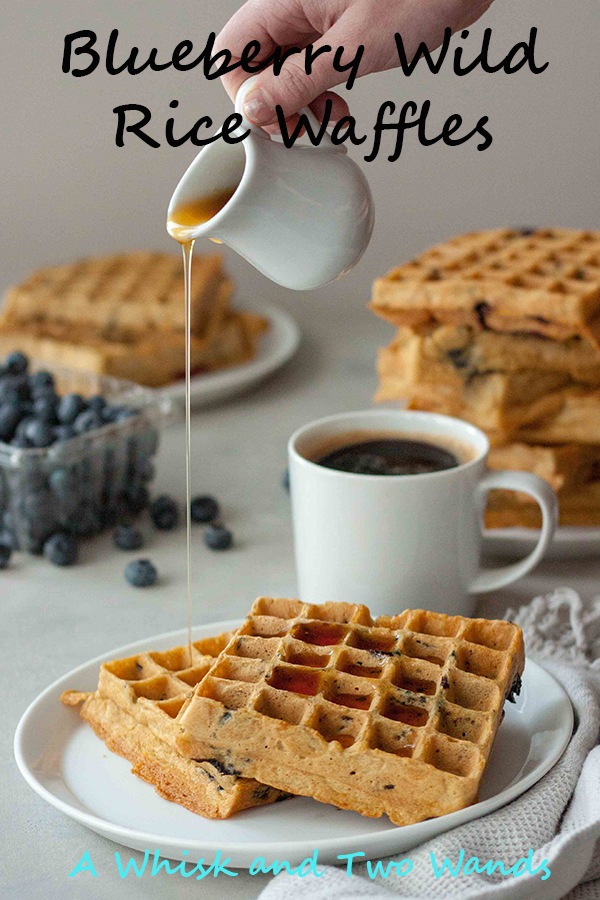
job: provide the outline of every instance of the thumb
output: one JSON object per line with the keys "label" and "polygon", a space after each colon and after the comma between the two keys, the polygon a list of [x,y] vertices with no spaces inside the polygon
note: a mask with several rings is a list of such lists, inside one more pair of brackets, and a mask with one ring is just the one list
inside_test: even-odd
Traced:
{"label": "thumb", "polygon": [[[305,69],[306,54],[304,50],[287,58],[276,75],[272,67],[255,76],[255,83],[244,99],[243,106],[243,114],[252,122],[261,126],[269,125],[277,122],[276,106],[281,107],[284,119],[288,119],[336,84],[346,81],[348,73],[334,70],[332,65],[336,49],[345,42],[340,20],[318,41],[313,44],[313,60],[308,73]],[[358,40],[354,49],[349,45],[344,54],[344,65],[352,59],[360,42]],[[320,49],[328,47],[332,48],[314,59],[314,54]]]}

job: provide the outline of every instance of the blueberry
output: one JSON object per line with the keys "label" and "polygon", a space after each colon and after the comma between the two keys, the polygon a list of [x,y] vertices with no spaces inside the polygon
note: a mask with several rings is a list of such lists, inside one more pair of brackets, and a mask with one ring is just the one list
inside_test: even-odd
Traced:
{"label": "blueberry", "polygon": [[289,470],[287,467],[283,472],[281,478],[281,485],[284,490],[289,493],[290,489],[290,475]]}
{"label": "blueberry", "polygon": [[57,468],[49,475],[49,483],[52,490],[57,496],[64,497],[69,495],[78,490],[79,484],[79,480],[73,469],[63,468]]}
{"label": "blueberry", "polygon": [[21,399],[12,379],[1,381],[0,384],[0,402],[4,404],[9,402],[20,405]]}
{"label": "blueberry", "polygon": [[113,539],[115,546],[122,550],[135,550],[141,548],[144,543],[143,535],[139,530],[132,526],[126,525],[120,525],[113,531]]}
{"label": "blueberry", "polygon": [[149,502],[149,493],[147,489],[144,485],[130,487],[122,496],[122,501],[125,508],[130,514],[135,515],[145,509]]}
{"label": "blueberry", "polygon": [[100,414],[106,405],[106,399],[100,395],[95,395],[88,398],[87,405],[88,409],[92,410]]}
{"label": "blueberry", "polygon": [[26,449],[31,448],[31,444],[25,435],[23,434],[16,433],[10,443],[11,446],[20,449]]}
{"label": "blueberry", "polygon": [[34,422],[35,418],[30,415],[26,415],[20,420],[17,426],[16,431],[16,436],[25,435],[27,429],[30,423]]}
{"label": "blueberry", "polygon": [[43,548],[43,552],[47,559],[54,564],[60,566],[68,566],[72,565],[77,561],[78,555],[78,544],[76,540],[72,535],[62,532],[58,532],[47,539],[44,544]]}
{"label": "blueberry", "polygon": [[232,533],[227,529],[221,526],[211,525],[203,535],[203,539],[206,546],[213,550],[225,550],[231,547],[233,540]]}
{"label": "blueberry", "polygon": [[12,552],[12,545],[5,543],[0,543],[0,569],[5,569],[8,565]]}
{"label": "blueberry", "polygon": [[27,357],[23,352],[15,351],[6,358],[5,367],[7,372],[12,375],[19,375],[23,374],[27,371],[29,362]]}
{"label": "blueberry", "polygon": [[11,404],[7,404],[0,407],[0,440],[6,442],[10,441],[14,436],[16,428],[19,422],[20,416],[18,407]]}
{"label": "blueberry", "polygon": [[5,529],[0,531],[0,543],[9,546],[13,550],[18,550],[18,542],[16,537],[13,532],[7,529]]}
{"label": "blueberry", "polygon": [[35,419],[31,419],[28,423],[24,430],[24,435],[33,447],[38,448],[44,448],[50,446],[54,441],[54,431],[51,425],[41,420]]}
{"label": "blueberry", "polygon": [[29,376],[29,384],[33,394],[38,390],[42,391],[45,389],[54,389],[55,382],[54,377],[50,372],[43,370],[39,370]]}
{"label": "blueberry", "polygon": [[141,481],[148,482],[152,481],[154,477],[155,472],[155,468],[153,462],[147,458],[138,468],[138,477]]}
{"label": "blueberry", "polygon": [[74,421],[73,426],[76,434],[81,434],[96,430],[101,427],[104,423],[102,419],[98,413],[91,408],[80,413]]}
{"label": "blueberry", "polygon": [[122,421],[126,419],[130,418],[138,414],[138,410],[128,407],[121,407],[114,415],[114,421]]}
{"label": "blueberry", "polygon": [[61,397],[58,405],[57,414],[58,420],[63,424],[71,424],[85,408],[85,402],[82,396],[76,393],[70,393]]}
{"label": "blueberry", "polygon": [[154,500],[150,505],[150,515],[153,522],[156,527],[161,530],[171,530],[176,527],[178,523],[179,515],[177,504],[173,499],[166,495],[163,495]]}
{"label": "blueberry", "polygon": [[191,502],[191,517],[193,521],[203,523],[212,522],[219,516],[219,507],[218,502],[212,497],[207,495],[193,498]]}
{"label": "blueberry", "polygon": [[54,431],[55,441],[60,442],[65,441],[71,439],[77,435],[72,425],[68,424],[61,424],[54,427]]}
{"label": "blueberry", "polygon": [[118,414],[120,410],[120,407],[114,406],[107,403],[101,411],[102,418],[105,423],[111,423],[115,421]]}
{"label": "blueberry", "polygon": [[37,396],[33,404],[33,413],[34,417],[44,422],[54,424],[56,420],[56,412],[58,400],[55,394],[46,393],[39,396]]}
{"label": "blueberry", "polygon": [[128,563],[125,568],[125,577],[129,584],[136,587],[149,587],[156,583],[158,576],[157,570],[150,560],[146,559],[140,559]]}

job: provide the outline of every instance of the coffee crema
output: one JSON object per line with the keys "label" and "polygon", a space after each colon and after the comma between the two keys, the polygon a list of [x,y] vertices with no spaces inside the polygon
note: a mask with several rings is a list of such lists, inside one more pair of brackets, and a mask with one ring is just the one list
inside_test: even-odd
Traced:
{"label": "coffee crema", "polygon": [[302,454],[320,466],[343,472],[365,475],[387,475],[391,476],[425,474],[442,471],[456,467],[474,458],[473,448],[454,439],[413,433],[389,432],[382,433],[363,431],[335,435],[313,447],[309,454]]}

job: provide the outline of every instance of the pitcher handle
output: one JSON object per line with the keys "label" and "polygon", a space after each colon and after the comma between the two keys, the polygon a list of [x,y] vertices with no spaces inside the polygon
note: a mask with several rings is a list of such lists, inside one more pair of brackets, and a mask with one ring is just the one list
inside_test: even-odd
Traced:
{"label": "pitcher handle", "polygon": [[[248,129],[254,134],[264,139],[270,139],[270,136],[258,125],[249,121],[244,115],[242,111],[243,103],[247,94],[251,90],[258,76],[257,74],[244,81],[238,90],[235,100],[235,111],[242,116],[242,124],[239,129]],[[334,145],[326,131],[324,133],[322,139],[319,145],[314,146],[316,150],[321,148],[332,149],[343,154],[347,154],[347,148],[343,145]],[[308,106],[299,110],[307,119],[316,132],[321,128],[321,124]]]}

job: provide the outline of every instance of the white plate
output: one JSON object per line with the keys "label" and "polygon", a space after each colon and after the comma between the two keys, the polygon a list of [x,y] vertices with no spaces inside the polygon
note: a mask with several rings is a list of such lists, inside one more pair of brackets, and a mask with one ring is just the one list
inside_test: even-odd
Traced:
{"label": "white plate", "polygon": [[[579,559],[588,558],[600,555],[600,528],[584,527],[559,527],[556,531],[552,542],[545,555],[545,559]],[[483,544],[485,552],[491,556],[498,557],[524,557],[533,549],[538,540],[539,530],[514,527],[513,528],[491,529],[485,530]]]}
{"label": "white plate", "polygon": [[[260,382],[289,360],[297,350],[300,339],[300,333],[297,324],[289,314],[275,306],[270,305],[263,307],[252,307],[252,311],[265,316],[269,322],[269,330],[258,338],[258,351],[256,356],[251,362],[227,368],[214,372],[194,376],[191,381],[191,398],[193,406],[197,407],[221,401],[244,391]],[[185,382],[183,379],[162,389],[173,398],[184,400],[185,395]]]}
{"label": "white plate", "polygon": [[[30,786],[49,803],[92,830],[127,847],[153,852],[157,847],[164,858],[212,861],[217,850],[221,850],[221,861],[230,856],[231,867],[246,868],[260,855],[269,863],[278,858],[296,866],[317,849],[319,863],[335,862],[338,854],[364,851],[368,860],[402,852],[446,830],[483,815],[509,802],[537,782],[557,762],[570,738],[573,724],[572,706],[562,687],[541,667],[528,661],[523,678],[523,689],[516,704],[506,703],[506,714],[481,787],[480,802],[459,812],[405,827],[395,827],[386,817],[371,819],[302,797],[244,812],[227,821],[207,820],[158,796],[150,785],[132,775],[127,761],[109,752],[75,711],[62,706],[58,699],[64,689],[95,690],[100,662],[152,649],[161,650],[186,642],[186,631],[176,631],[113,650],[75,669],[46,689],[29,707],[19,723],[15,737],[15,754],[18,766]],[[225,622],[194,628],[194,640],[237,626],[240,622]]]}

